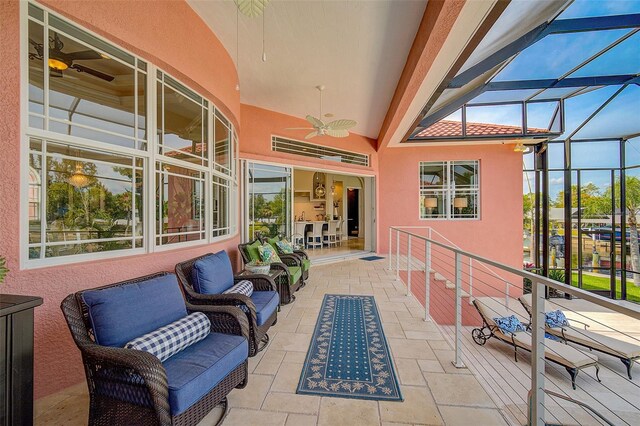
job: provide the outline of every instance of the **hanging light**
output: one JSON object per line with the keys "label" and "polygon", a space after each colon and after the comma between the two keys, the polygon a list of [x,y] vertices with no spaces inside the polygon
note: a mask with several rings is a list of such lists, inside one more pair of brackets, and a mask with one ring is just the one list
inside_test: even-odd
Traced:
{"label": "hanging light", "polygon": [[80,189],[86,187],[89,183],[89,179],[87,175],[83,171],[82,164],[76,161],[76,165],[75,172],[68,178],[68,183],[74,187]]}
{"label": "hanging light", "polygon": [[526,153],[530,152],[530,147],[524,145],[523,142],[518,142],[514,147],[514,152]]}

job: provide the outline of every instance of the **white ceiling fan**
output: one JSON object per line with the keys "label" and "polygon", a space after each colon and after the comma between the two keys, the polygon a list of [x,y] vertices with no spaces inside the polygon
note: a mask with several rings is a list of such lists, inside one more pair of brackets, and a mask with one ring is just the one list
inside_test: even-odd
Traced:
{"label": "white ceiling fan", "polygon": [[[321,118],[316,118],[308,114],[305,119],[314,127],[288,128],[288,130],[313,130],[305,136],[305,139],[310,139],[316,136],[320,136],[325,135],[338,138],[343,138],[349,136],[349,129],[353,128],[358,123],[354,120],[344,119],[340,119],[325,123],[323,122]],[[322,91],[326,88],[322,85],[320,85],[315,87],[320,93],[320,117],[322,117]],[[330,114],[326,114],[327,117],[333,116]]]}

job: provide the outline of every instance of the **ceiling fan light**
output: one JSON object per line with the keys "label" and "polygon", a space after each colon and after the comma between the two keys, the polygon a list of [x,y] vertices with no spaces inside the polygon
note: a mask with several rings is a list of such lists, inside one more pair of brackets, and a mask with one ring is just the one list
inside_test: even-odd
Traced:
{"label": "ceiling fan light", "polygon": [[68,69],[69,65],[64,62],[58,59],[53,58],[49,58],[48,61],[48,66],[53,69],[55,70],[62,71]]}
{"label": "ceiling fan light", "polygon": [[83,171],[82,165],[80,163],[76,163],[76,168],[73,174],[68,178],[68,183],[74,187],[80,189],[86,187],[89,183],[89,179],[87,175]]}

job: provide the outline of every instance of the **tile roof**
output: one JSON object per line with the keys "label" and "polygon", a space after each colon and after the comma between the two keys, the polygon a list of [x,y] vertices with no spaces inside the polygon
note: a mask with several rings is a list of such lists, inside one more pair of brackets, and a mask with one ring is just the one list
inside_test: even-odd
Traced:
{"label": "tile roof", "polygon": [[[504,125],[484,123],[467,122],[466,136],[517,135],[522,133],[522,128],[519,126]],[[415,138],[430,138],[462,136],[462,124],[460,121],[446,120],[441,120],[416,134]],[[534,133],[538,134],[545,133],[549,133],[549,129],[533,128],[528,128],[528,133]]]}

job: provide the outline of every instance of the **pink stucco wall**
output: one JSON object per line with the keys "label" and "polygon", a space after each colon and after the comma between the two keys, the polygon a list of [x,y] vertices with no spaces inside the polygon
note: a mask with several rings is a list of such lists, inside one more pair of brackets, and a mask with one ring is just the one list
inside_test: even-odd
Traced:
{"label": "pink stucco wall", "polygon": [[[59,307],[61,300],[72,292],[162,270],[172,270],[176,262],[207,252],[226,249],[236,258],[238,238],[234,237],[222,243],[160,253],[31,270],[19,270],[19,197],[15,188],[19,188],[20,140],[19,4],[17,0],[2,0],[0,4],[0,29],[2,36],[0,47],[3,69],[0,75],[0,142],[0,253],[7,257],[10,273],[0,289],[3,293],[43,296],[44,304],[35,311],[35,396],[40,397],[84,380],[84,373],[79,353],[72,341]],[[232,121],[238,124],[240,111],[239,94],[235,89],[236,71],[228,54],[216,37],[184,1],[155,1],[152,8],[149,2],[77,1],[44,1],[52,8],[159,66],[214,101]]]}
{"label": "pink stucco wall", "polygon": [[316,159],[271,151],[271,135],[280,136],[305,141],[304,136],[310,131],[304,130],[286,130],[292,127],[309,127],[309,123],[304,119],[268,110],[251,105],[241,104],[241,121],[240,154],[241,158],[273,162],[294,166],[326,169],[371,175],[376,173],[378,168],[378,156],[375,149],[376,140],[352,133],[346,138],[334,138],[326,136],[315,137],[306,142],[370,155],[370,167],[346,165],[332,161]]}
{"label": "pink stucco wall", "polygon": [[[463,249],[521,268],[522,257],[522,155],[513,151],[512,145],[499,145],[478,145],[402,148],[382,148],[380,154],[379,177],[379,189],[380,199],[378,211],[379,252],[386,253],[388,249],[388,228],[393,225],[410,226],[431,226]],[[448,160],[480,160],[480,220],[419,220],[419,161],[445,161]]]}

